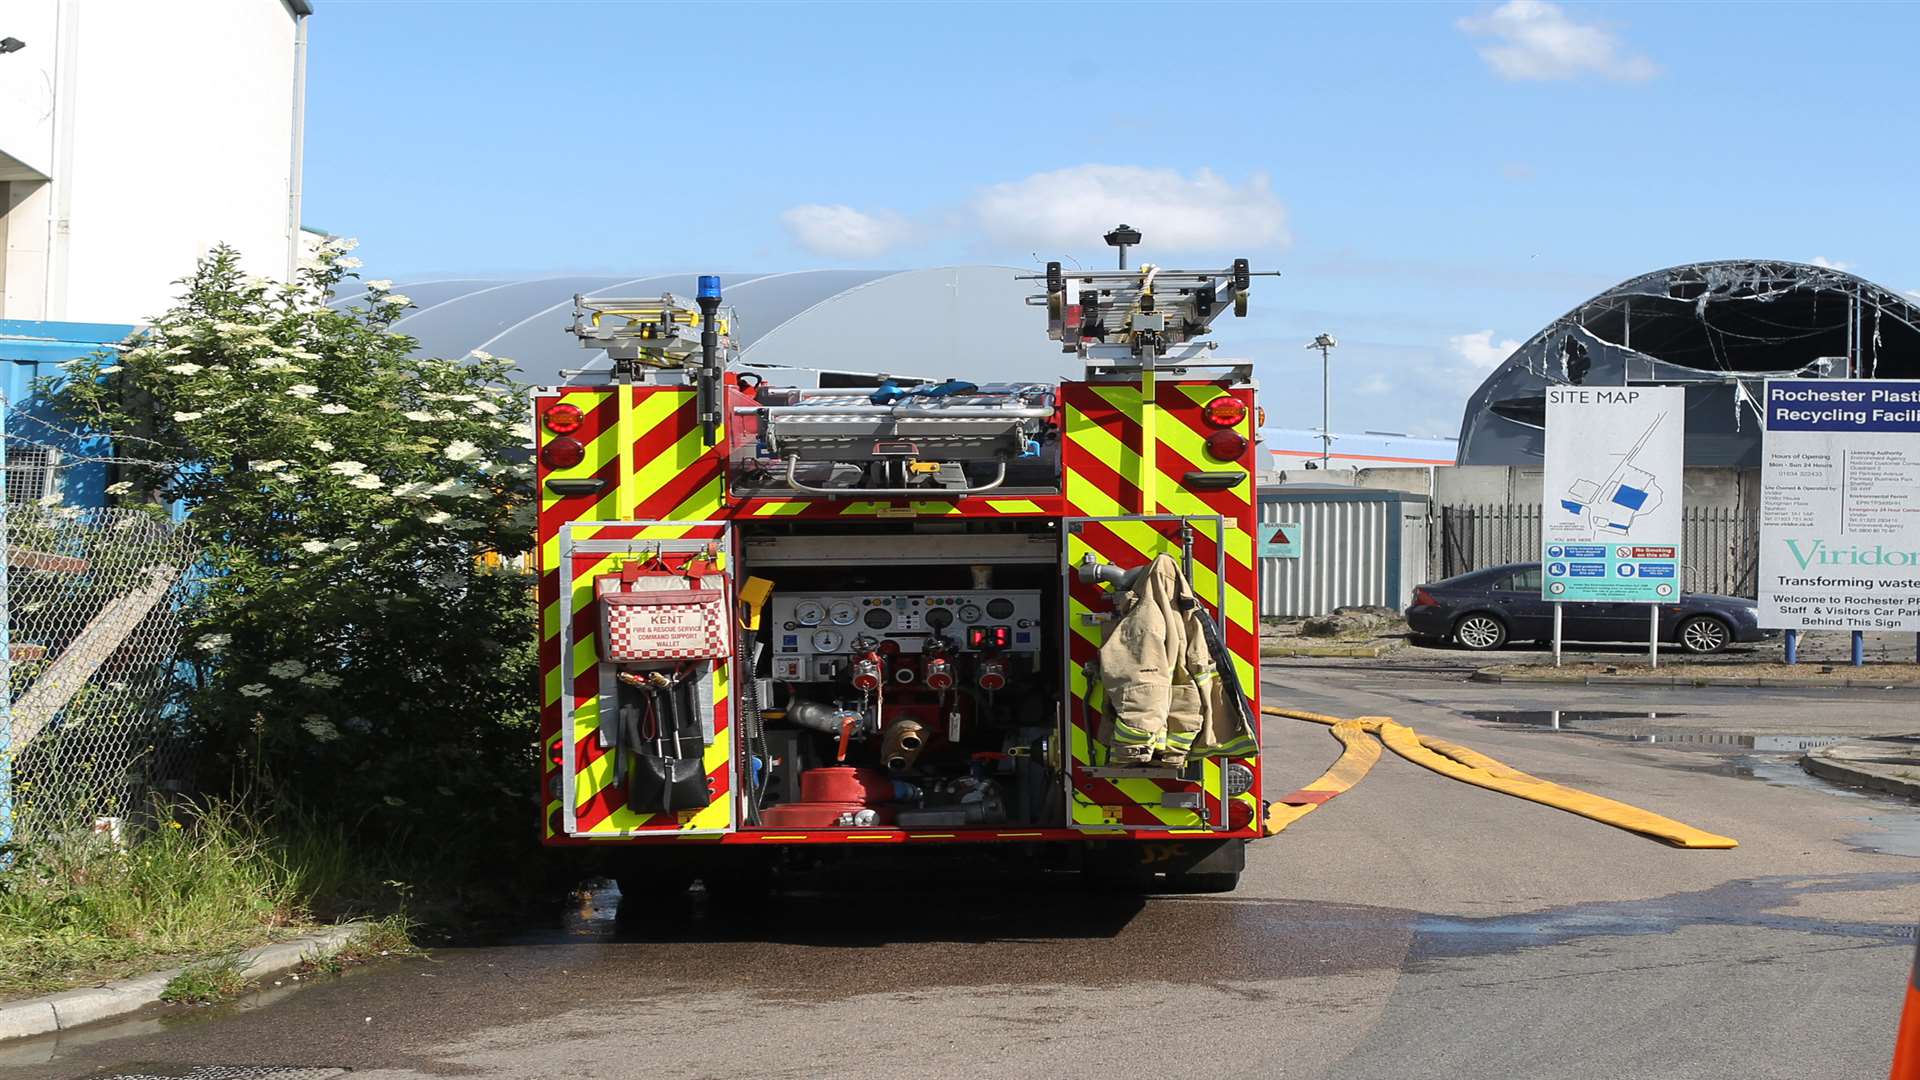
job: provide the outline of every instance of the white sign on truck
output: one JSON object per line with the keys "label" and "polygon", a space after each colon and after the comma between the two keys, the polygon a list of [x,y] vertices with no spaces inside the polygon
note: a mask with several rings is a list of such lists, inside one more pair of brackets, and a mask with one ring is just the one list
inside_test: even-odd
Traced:
{"label": "white sign on truck", "polygon": [[1920,380],[1841,380],[1781,379],[1766,381],[1758,595],[1761,625],[1771,629],[1920,630]]}
{"label": "white sign on truck", "polygon": [[1685,388],[1648,386],[1606,387],[1547,387],[1542,514],[1542,596],[1549,601],[1672,603],[1682,589],[1681,558]]}

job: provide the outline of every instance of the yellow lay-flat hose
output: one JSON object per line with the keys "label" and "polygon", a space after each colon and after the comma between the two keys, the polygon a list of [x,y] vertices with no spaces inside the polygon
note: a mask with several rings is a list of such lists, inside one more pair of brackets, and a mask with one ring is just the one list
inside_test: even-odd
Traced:
{"label": "yellow lay-flat hose", "polygon": [[[1364,717],[1350,721],[1324,714],[1263,706],[1264,714],[1336,726],[1336,735],[1347,724],[1375,735],[1390,749],[1407,760],[1457,780],[1538,803],[1689,849],[1728,849],[1738,846],[1733,838],[1709,833],[1645,810],[1534,777],[1458,744],[1420,736],[1412,729],[1384,717]],[[1280,829],[1306,812],[1292,813],[1293,806],[1277,806],[1269,815],[1268,833],[1279,831],[1274,826],[1275,812],[1281,816]]]}

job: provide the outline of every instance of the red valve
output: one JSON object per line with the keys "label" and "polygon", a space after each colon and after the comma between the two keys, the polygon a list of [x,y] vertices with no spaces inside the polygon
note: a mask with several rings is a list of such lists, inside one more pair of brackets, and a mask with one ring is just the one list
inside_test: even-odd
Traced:
{"label": "red valve", "polygon": [[1005,661],[995,659],[980,661],[977,668],[976,681],[980,688],[991,691],[1002,689],[1007,684]]}
{"label": "red valve", "polygon": [[884,682],[886,677],[885,661],[880,653],[869,651],[853,665],[852,682],[855,688],[868,692],[876,691]]}

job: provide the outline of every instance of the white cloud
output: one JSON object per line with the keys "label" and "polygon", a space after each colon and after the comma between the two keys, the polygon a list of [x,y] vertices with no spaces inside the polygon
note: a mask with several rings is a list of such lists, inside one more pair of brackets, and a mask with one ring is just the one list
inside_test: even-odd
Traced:
{"label": "white cloud", "polygon": [[1505,339],[1497,343],[1493,341],[1494,330],[1483,330],[1449,337],[1449,347],[1455,355],[1466,361],[1475,372],[1490,371],[1501,363],[1524,343],[1517,340]]}
{"label": "white cloud", "polygon": [[1590,74],[1621,81],[1644,81],[1658,74],[1658,66],[1646,55],[1630,51],[1615,35],[1599,24],[1576,22],[1558,5],[1542,0],[1509,0],[1487,14],[1462,18],[1457,25],[1470,36],[1487,39],[1476,48],[1483,60],[1501,77],[1509,80],[1540,81],[1571,79]]}
{"label": "white cloud", "polygon": [[1143,246],[1156,252],[1230,248],[1239,251],[1288,243],[1286,208],[1272,192],[1268,176],[1256,172],[1239,186],[1203,167],[1188,176],[1176,170],[1123,165],[1087,164],[1041,173],[982,189],[968,207],[980,230],[1002,244],[1081,250],[1122,221],[1144,232]]}
{"label": "white cloud", "polygon": [[1394,383],[1383,375],[1376,373],[1370,375],[1356,387],[1356,392],[1362,395],[1377,395],[1386,393],[1393,389]]}
{"label": "white cloud", "polygon": [[1904,295],[1916,301],[1920,301],[1920,289],[1904,290]]}
{"label": "white cloud", "polygon": [[843,205],[806,204],[790,208],[781,215],[781,220],[797,243],[811,253],[840,258],[867,258],[885,254],[911,237],[912,228],[905,218],[890,211],[868,213]]}
{"label": "white cloud", "polygon": [[1829,259],[1825,256],[1817,255],[1810,260],[1811,265],[1839,271],[1846,271],[1851,268],[1851,264],[1843,261]]}

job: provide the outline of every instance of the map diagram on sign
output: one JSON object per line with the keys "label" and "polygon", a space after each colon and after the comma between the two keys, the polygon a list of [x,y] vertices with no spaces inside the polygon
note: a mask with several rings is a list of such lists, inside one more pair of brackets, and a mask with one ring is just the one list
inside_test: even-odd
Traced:
{"label": "map diagram on sign", "polygon": [[1639,464],[1640,456],[1661,426],[1668,421],[1669,413],[1662,411],[1629,449],[1616,455],[1618,460],[1611,472],[1597,480],[1589,476],[1577,476],[1560,498],[1561,507],[1575,518],[1586,538],[1631,536],[1636,523],[1649,515],[1665,502],[1665,493],[1656,475]]}

